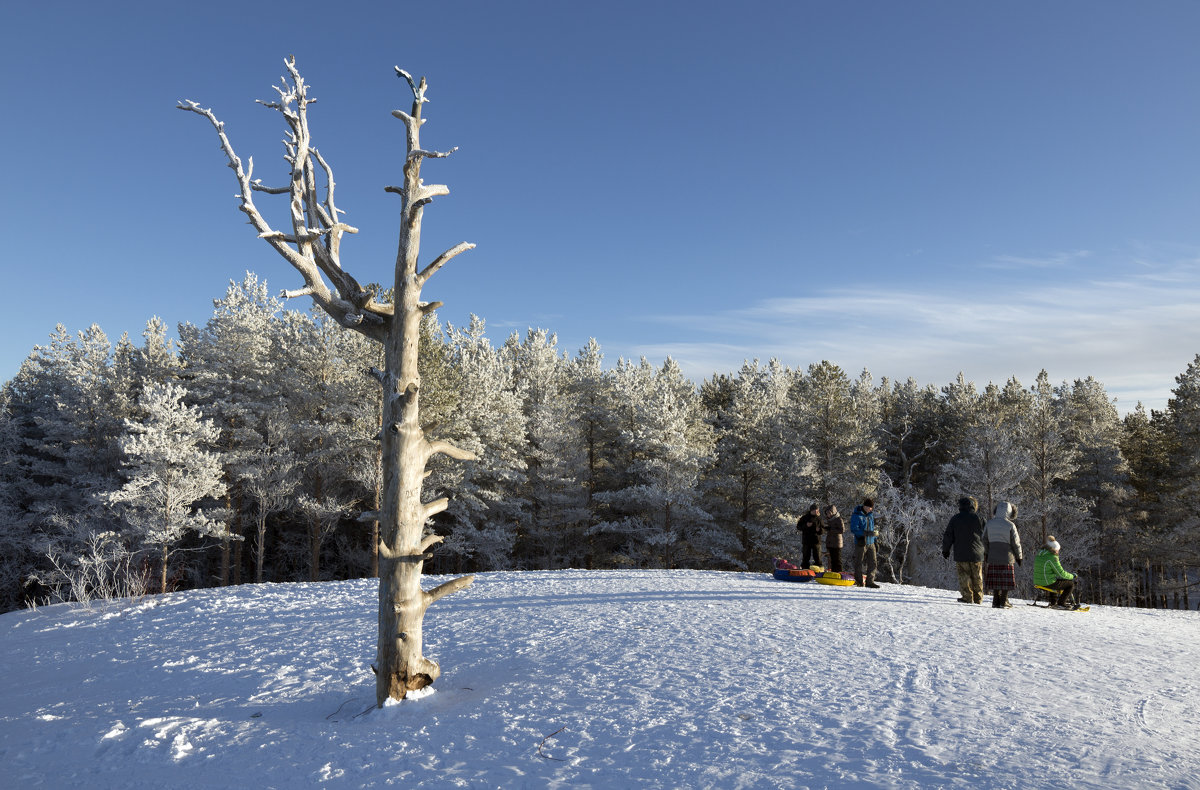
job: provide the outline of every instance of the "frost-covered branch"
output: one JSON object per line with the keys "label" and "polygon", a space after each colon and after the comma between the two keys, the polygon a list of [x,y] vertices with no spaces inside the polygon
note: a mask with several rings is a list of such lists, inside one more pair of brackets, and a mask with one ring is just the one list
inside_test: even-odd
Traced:
{"label": "frost-covered branch", "polygon": [[422,79],[420,90],[409,73],[398,66],[393,66],[398,76],[406,80],[415,97],[422,102],[429,101],[423,97],[425,87],[425,80]]}
{"label": "frost-covered branch", "polygon": [[447,151],[442,152],[417,149],[408,152],[407,159],[410,161],[420,158],[446,158],[458,150],[457,146]]}
{"label": "frost-covered branch", "polygon": [[[268,187],[253,177],[253,159],[244,168],[225,132],[224,125],[211,110],[191,100],[178,103],[178,108],[206,117],[217,132],[222,148],[238,181],[240,206],[261,238],[269,244],[302,275],[304,288],[286,293],[308,296],[338,322],[382,342],[392,315],[391,307],[379,304],[341,265],[340,250],[342,235],[357,233],[357,229],[339,220],[340,211],[334,202],[335,184],[332,168],[312,144],[308,125],[307,108],[316,100],[308,97],[306,84],[296,68],[294,57],[284,61],[291,81],[284,77],[281,86],[274,86],[280,100],[258,102],[281,113],[290,131],[285,140],[285,159],[291,167],[289,187]],[[271,227],[254,202],[254,192],[273,195],[288,194],[292,228],[290,233]],[[323,174],[327,191],[323,201],[317,194],[317,170]]]}

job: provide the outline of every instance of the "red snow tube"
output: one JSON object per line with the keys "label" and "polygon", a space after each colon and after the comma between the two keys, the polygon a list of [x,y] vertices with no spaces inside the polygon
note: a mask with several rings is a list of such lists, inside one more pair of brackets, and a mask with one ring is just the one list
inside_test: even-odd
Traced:
{"label": "red snow tube", "polygon": [[809,582],[814,580],[817,576],[816,572],[806,569],[796,569],[778,568],[774,570],[774,577],[779,580],[794,582]]}

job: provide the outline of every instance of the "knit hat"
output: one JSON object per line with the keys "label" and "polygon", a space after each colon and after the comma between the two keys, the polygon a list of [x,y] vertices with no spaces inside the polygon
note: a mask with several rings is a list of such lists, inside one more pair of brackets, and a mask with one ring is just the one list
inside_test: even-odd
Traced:
{"label": "knit hat", "polygon": [[1045,546],[1049,549],[1053,551],[1059,551],[1061,547],[1054,537],[1051,535],[1046,538]]}

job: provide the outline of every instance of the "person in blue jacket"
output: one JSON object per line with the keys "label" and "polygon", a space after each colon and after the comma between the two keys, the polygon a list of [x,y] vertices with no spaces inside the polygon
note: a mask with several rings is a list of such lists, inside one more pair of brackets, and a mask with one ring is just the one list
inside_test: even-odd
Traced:
{"label": "person in blue jacket", "polygon": [[875,579],[877,560],[875,542],[877,535],[873,514],[874,504],[872,499],[866,498],[861,505],[855,507],[850,520],[850,530],[855,540],[854,569],[856,586],[864,586],[870,588],[880,588]]}

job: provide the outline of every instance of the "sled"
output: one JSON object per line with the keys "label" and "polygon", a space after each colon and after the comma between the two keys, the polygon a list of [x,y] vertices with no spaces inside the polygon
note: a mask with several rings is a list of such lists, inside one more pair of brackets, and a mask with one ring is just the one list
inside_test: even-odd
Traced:
{"label": "sled", "polygon": [[773,573],[775,579],[783,581],[798,582],[812,582],[817,576],[816,572],[811,570],[794,568],[790,569],[786,568],[776,568]]}
{"label": "sled", "polygon": [[849,574],[827,571],[816,577],[817,582],[823,584],[839,586],[853,586],[855,583],[853,575]]}
{"label": "sled", "polygon": [[[1051,608],[1053,600],[1059,596],[1060,592],[1052,588],[1039,585],[1035,585],[1034,598],[1028,605],[1043,608]],[[1073,591],[1071,597],[1074,604],[1072,611],[1085,612],[1090,610],[1090,606],[1084,606],[1079,604],[1074,597]]]}

